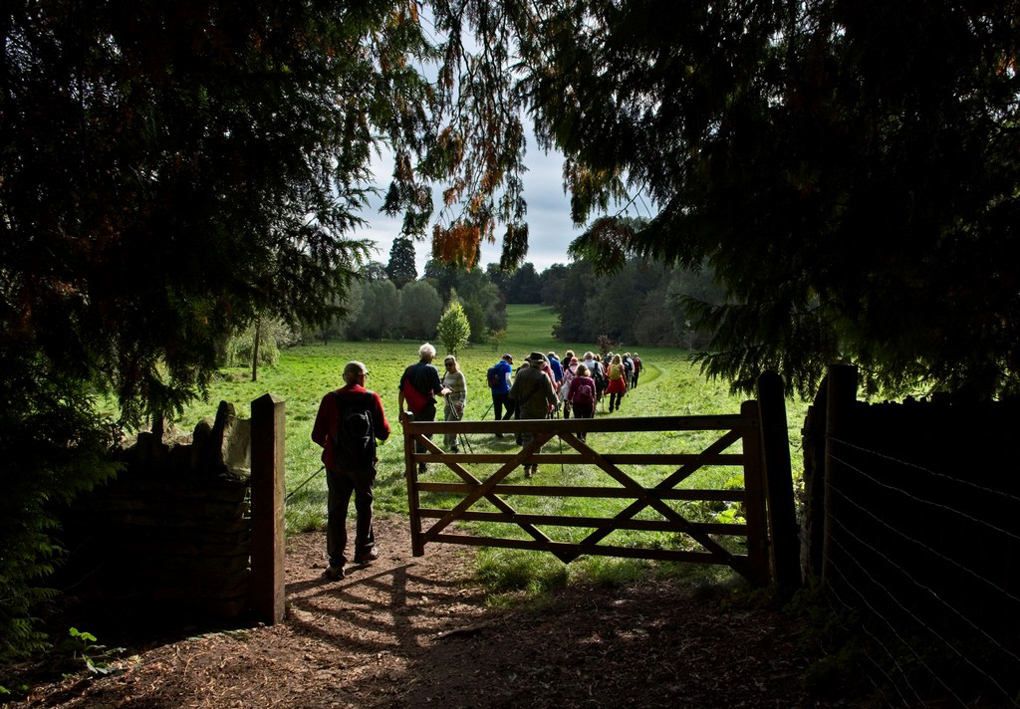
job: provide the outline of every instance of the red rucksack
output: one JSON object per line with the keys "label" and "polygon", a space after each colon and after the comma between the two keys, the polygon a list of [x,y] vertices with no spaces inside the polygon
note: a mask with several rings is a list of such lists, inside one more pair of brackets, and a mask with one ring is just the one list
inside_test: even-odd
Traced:
{"label": "red rucksack", "polygon": [[417,389],[413,385],[410,371],[411,367],[405,370],[404,383],[401,391],[408,408],[411,412],[416,414],[421,412],[428,405],[428,399]]}

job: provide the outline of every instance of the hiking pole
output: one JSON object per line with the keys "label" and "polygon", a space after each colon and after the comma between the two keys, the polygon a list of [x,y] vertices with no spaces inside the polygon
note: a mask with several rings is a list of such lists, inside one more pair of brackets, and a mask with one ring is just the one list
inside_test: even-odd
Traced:
{"label": "hiking pole", "polygon": [[325,465],[323,465],[314,473],[305,480],[295,489],[285,496],[285,502],[289,500],[289,499],[306,485],[314,478],[325,469]]}
{"label": "hiking pole", "polygon": [[[473,450],[470,445],[469,441],[464,433],[457,433],[462,445],[466,448],[469,453],[473,454]],[[455,421],[463,421],[463,411],[460,415],[454,418]],[[451,406],[451,411],[456,415],[456,408]],[[466,401],[465,403],[465,411],[466,409]]]}
{"label": "hiking pole", "polygon": [[561,473],[561,479],[565,477],[564,465],[562,460],[563,450],[562,445],[563,441],[561,432],[558,436],[558,442],[560,459]]}

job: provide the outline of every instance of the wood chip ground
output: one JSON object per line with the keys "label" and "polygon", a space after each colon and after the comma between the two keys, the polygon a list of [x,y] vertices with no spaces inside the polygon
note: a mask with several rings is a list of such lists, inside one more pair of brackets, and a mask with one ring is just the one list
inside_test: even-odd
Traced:
{"label": "wood chip ground", "polygon": [[346,579],[334,583],[323,580],[324,540],[322,533],[299,534],[288,539],[288,619],[280,626],[206,634],[161,644],[117,662],[117,673],[101,678],[81,673],[35,688],[27,700],[11,706],[154,709],[185,707],[304,707],[309,709],[359,707],[646,707],[807,708],[839,705],[807,696],[799,678],[818,652],[803,641],[802,628],[789,617],[769,608],[725,607],[718,595],[699,593],[672,583],[646,581],[618,589],[569,587],[540,608],[494,609],[486,605],[486,591],[473,581],[473,549],[433,544],[422,559],[411,557],[407,520],[396,517],[376,522],[381,555],[373,565],[351,568]]}

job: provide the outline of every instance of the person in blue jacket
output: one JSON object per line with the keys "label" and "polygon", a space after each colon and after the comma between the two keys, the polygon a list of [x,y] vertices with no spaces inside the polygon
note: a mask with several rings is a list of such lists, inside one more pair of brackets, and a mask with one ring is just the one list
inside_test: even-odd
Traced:
{"label": "person in blue jacket", "polygon": [[558,389],[558,387],[562,381],[563,377],[563,369],[560,361],[555,352],[551,351],[548,354],[548,361],[554,375],[554,383]]}
{"label": "person in blue jacket", "polygon": [[[507,420],[513,418],[514,406],[507,400],[512,381],[513,365],[513,357],[508,353],[503,355],[500,361],[488,370],[488,381],[491,391],[495,420]],[[496,434],[499,438],[503,434]]]}

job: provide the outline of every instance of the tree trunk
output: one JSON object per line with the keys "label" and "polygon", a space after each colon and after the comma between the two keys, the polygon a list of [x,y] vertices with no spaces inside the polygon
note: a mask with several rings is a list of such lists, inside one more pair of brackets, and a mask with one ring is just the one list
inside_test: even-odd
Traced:
{"label": "tree trunk", "polygon": [[258,362],[259,350],[261,335],[261,317],[258,317],[256,321],[256,326],[254,335],[254,339],[252,351],[252,382],[257,382]]}

